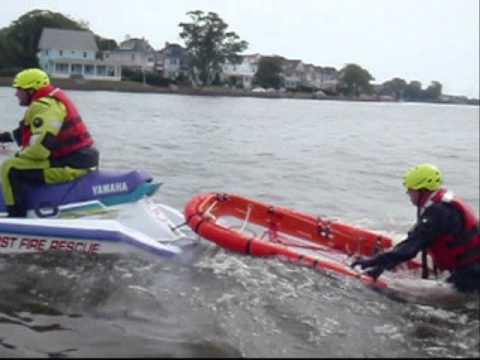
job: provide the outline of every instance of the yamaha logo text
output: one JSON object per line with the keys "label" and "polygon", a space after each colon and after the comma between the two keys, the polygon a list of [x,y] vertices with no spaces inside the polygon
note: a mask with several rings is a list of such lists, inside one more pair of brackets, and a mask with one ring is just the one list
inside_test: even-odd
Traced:
{"label": "yamaha logo text", "polygon": [[98,185],[92,186],[93,194],[96,195],[104,195],[108,194],[124,192],[128,192],[128,187],[126,182],[116,182],[118,183],[113,183]]}

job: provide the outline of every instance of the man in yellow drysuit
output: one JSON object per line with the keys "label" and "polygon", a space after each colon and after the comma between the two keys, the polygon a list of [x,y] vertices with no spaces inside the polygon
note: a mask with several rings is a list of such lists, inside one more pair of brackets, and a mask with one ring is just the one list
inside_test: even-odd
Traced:
{"label": "man in yellow drysuit", "polygon": [[28,107],[23,118],[20,122],[19,127],[11,132],[0,133],[0,142],[16,142],[21,148],[14,157],[4,162],[1,168],[1,180],[4,199],[9,217],[25,217],[27,213],[22,187],[27,183],[35,185],[46,184],[53,184],[72,181],[87,174],[91,170],[98,166],[99,156],[91,136],[76,107],[62,90],[51,85],[48,75],[40,69],[28,69],[18,73],[15,77],[13,83],[20,106]]}

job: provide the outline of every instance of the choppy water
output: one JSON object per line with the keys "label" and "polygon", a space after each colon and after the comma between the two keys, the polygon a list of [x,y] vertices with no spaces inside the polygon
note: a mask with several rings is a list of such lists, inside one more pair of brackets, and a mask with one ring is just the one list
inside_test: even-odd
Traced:
{"label": "choppy water", "polygon": [[[250,258],[226,252],[203,241],[176,261],[138,257],[93,259],[65,256],[0,258],[0,356],[79,356],[268,357],[478,357],[480,353],[478,303],[458,308],[447,308],[400,302],[377,293],[356,282],[273,260]],[[104,168],[144,168],[165,183],[156,200],[181,209],[194,194],[207,191],[231,192],[318,215],[340,218],[348,222],[386,231],[400,239],[414,222],[415,214],[401,185],[401,178],[408,167],[420,162],[433,162],[444,170],[447,185],[479,209],[479,107],[420,104],[395,104],[196,97],[165,95],[122,94],[105,92],[70,92],[84,115],[101,151]],[[0,88],[4,130],[13,128],[21,115],[11,89]]]}

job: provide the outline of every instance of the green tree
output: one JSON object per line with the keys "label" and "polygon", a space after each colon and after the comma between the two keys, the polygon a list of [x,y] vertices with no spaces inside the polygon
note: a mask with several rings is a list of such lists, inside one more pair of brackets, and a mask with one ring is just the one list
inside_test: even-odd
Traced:
{"label": "green tree", "polygon": [[282,61],[280,57],[262,57],[258,64],[258,68],[253,80],[254,84],[260,86],[264,88],[273,88],[278,89],[283,86],[283,80],[281,76],[282,68],[281,63]]}
{"label": "green tree", "polygon": [[382,94],[387,95],[393,96],[396,100],[400,100],[404,97],[404,93],[407,86],[407,82],[403,79],[399,78],[394,78],[388,81],[387,81],[382,84]]}
{"label": "green tree", "polygon": [[339,86],[344,94],[351,96],[358,96],[362,93],[371,93],[372,87],[370,81],[374,80],[373,76],[369,72],[358,65],[354,64],[348,64],[340,71],[339,78]]}
{"label": "green tree", "polygon": [[442,94],[442,85],[440,82],[436,81],[432,81],[431,85],[424,91],[424,97],[429,100],[439,100],[439,99]]}
{"label": "green tree", "polygon": [[421,82],[417,81],[412,81],[406,86],[404,95],[407,100],[412,101],[418,101],[423,100],[424,95],[423,93],[422,86]]}
{"label": "green tree", "polygon": [[[37,50],[38,52],[38,44],[42,31],[44,27],[72,30],[89,30],[86,22],[80,21],[78,22],[62,14],[45,10],[33,10],[20,17],[8,27],[0,30],[0,69],[20,69],[32,67],[38,67]],[[111,50],[118,47],[117,43],[113,40],[109,39],[105,39],[95,34],[96,41],[100,50]]]}
{"label": "green tree", "polygon": [[0,36],[0,47],[3,56],[1,66],[5,68],[25,68],[38,66],[38,60],[36,55],[40,36],[44,27],[58,28],[76,30],[86,30],[85,26],[59,13],[42,10],[34,10],[25,14],[12,23],[12,25],[2,31],[3,36]]}
{"label": "green tree", "polygon": [[215,13],[209,11],[207,15],[203,11],[197,10],[186,13],[193,20],[189,23],[180,23],[179,25],[182,29],[180,36],[184,41],[191,65],[191,73],[192,79],[195,83],[203,85],[211,85],[221,72],[221,67],[227,60],[233,63],[237,63],[241,60],[238,54],[248,48],[248,43],[240,39],[236,32],[227,31],[228,25]]}
{"label": "green tree", "polygon": [[104,51],[108,50],[110,51],[118,48],[118,45],[116,41],[112,39],[109,39],[103,38],[97,35],[95,35],[95,40],[100,51]]}
{"label": "green tree", "polygon": [[12,52],[11,50],[10,52],[10,48],[8,45],[9,31],[8,27],[0,30],[0,69],[5,68],[9,65],[13,63]]}

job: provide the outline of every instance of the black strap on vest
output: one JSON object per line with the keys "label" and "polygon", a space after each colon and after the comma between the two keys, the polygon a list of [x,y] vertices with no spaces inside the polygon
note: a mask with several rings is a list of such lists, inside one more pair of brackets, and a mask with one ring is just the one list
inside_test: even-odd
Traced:
{"label": "black strap on vest", "polygon": [[426,250],[422,250],[422,254],[421,258],[422,262],[422,279],[428,279],[429,275],[429,270],[428,266],[427,257],[428,254]]}
{"label": "black strap on vest", "polygon": [[[428,254],[426,249],[423,249],[421,253],[422,276],[422,279],[428,279],[429,275],[429,273],[427,257]],[[420,220],[420,213],[421,207],[417,205],[417,224]]]}

